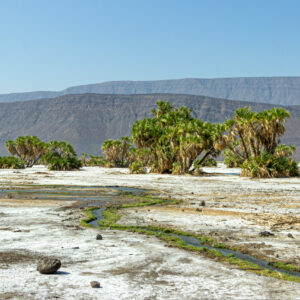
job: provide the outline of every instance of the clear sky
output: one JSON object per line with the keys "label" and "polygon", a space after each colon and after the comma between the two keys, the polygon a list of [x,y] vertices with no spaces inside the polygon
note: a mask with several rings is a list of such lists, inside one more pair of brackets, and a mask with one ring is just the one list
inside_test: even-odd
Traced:
{"label": "clear sky", "polygon": [[300,0],[294,0],[167,0],[0,0],[0,93],[31,91],[36,90],[59,90],[70,86],[116,80],[153,80],[197,77],[202,78],[256,76],[300,76]]}

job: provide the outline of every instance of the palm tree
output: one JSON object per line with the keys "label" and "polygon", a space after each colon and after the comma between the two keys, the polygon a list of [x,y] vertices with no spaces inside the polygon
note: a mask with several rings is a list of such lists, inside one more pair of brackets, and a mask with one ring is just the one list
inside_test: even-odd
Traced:
{"label": "palm tree", "polygon": [[13,156],[17,156],[18,157],[23,161],[24,161],[27,167],[31,167],[38,162],[39,162],[42,157],[47,151],[47,144],[39,139],[38,137],[34,136],[21,136],[16,139],[16,141],[10,140],[6,142],[6,146],[8,150]]}
{"label": "palm tree", "polygon": [[285,130],[284,121],[290,116],[289,112],[281,108],[275,108],[258,113],[252,112],[249,108],[245,107],[236,111],[234,118],[225,122],[228,129],[228,135],[223,139],[226,141],[228,149],[225,152],[225,163],[229,166],[242,166],[242,175],[254,177],[267,177],[294,176],[299,174],[297,164],[291,157],[294,150],[293,146],[280,145],[280,137],[284,134]]}
{"label": "palm tree", "polygon": [[132,138],[138,149],[149,149],[152,155],[151,162],[151,172],[157,172],[161,173],[168,172],[183,174],[188,172],[193,162],[201,153],[205,152],[203,162],[211,156],[221,152],[214,147],[218,146],[218,142],[221,137],[221,131],[216,130],[216,126],[212,124],[201,121],[192,117],[191,110],[185,107],[177,108],[173,108],[168,102],[158,101],[157,108],[152,111],[154,116],[153,118],[149,118],[135,122],[132,128]]}

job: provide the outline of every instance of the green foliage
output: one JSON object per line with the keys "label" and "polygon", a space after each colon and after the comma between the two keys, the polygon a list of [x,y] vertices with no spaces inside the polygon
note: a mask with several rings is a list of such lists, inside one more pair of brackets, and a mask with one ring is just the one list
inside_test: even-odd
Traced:
{"label": "green foliage", "polygon": [[297,164],[291,157],[295,150],[293,146],[280,145],[280,137],[284,134],[285,130],[284,122],[291,114],[282,108],[275,108],[257,113],[252,111],[247,106],[236,111],[233,119],[225,121],[225,125],[228,131],[228,135],[223,137],[227,144],[227,148],[224,154],[225,157],[224,162],[229,167],[242,167],[242,176],[255,177],[272,177],[299,176],[299,172]]}
{"label": "green foliage", "polygon": [[[145,226],[131,225],[122,225],[117,223],[120,219],[121,215],[117,211],[122,208],[145,206],[156,204],[174,204],[165,199],[154,198],[147,196],[144,197],[134,196],[141,201],[133,203],[121,205],[121,206],[117,208],[111,207],[104,210],[102,214],[105,219],[101,219],[98,223],[101,228],[108,228],[125,231],[140,233],[150,236],[154,236],[168,243],[169,245],[197,253],[201,253],[208,257],[234,265],[241,269],[246,270],[261,275],[291,281],[300,282],[300,278],[295,276],[290,275],[276,271],[272,271],[267,269],[263,269],[258,265],[237,258],[232,255],[228,255],[224,256],[221,252],[215,249],[210,249],[204,246],[200,247],[189,245],[179,237],[182,236],[192,236],[198,239],[201,244],[215,247],[221,249],[221,248],[228,249],[229,248],[225,245],[217,243],[210,237],[203,236],[199,234],[195,234],[174,229],[162,226],[144,225]],[[90,208],[86,210],[88,218],[84,220],[93,220],[94,216]],[[295,266],[291,265],[285,265],[285,269],[290,270],[295,270]],[[142,201],[146,198],[151,201]],[[279,262],[277,266],[282,267],[282,266]],[[87,226],[83,221],[82,225]]]}
{"label": "green foliage", "polygon": [[135,174],[145,174],[146,172],[146,168],[143,162],[141,161],[136,161],[132,162],[129,166],[130,173]]}
{"label": "green foliage", "polygon": [[210,158],[209,159],[205,161],[202,165],[205,167],[216,167],[217,165],[217,161],[215,159],[211,158]]}
{"label": "green foliage", "polygon": [[104,141],[101,148],[103,151],[105,156],[106,162],[105,166],[108,167],[126,167],[129,165],[130,149],[132,145],[131,142],[130,138],[125,136],[120,139],[122,140],[111,140],[111,139]]}
{"label": "green foliage", "polygon": [[87,217],[81,220],[80,223],[81,226],[90,227],[94,227],[90,224],[88,224],[92,221],[96,220],[98,218],[94,215],[93,210],[97,209],[97,207],[90,207],[86,209],[85,208],[85,212]]}
{"label": "green foliage", "polygon": [[146,148],[141,148],[132,147],[129,151],[129,169],[132,174],[143,174],[147,172],[147,168],[149,168],[151,164],[152,154],[150,149]]}
{"label": "green foliage", "polygon": [[90,155],[90,157],[87,157],[87,155],[83,156],[82,154],[81,159],[83,166],[96,166],[103,167],[108,163],[102,156],[98,156]]}
{"label": "green foliage", "polygon": [[23,161],[25,162],[27,168],[28,167],[32,167],[34,164],[39,163],[43,155],[46,153],[47,149],[47,144],[39,139],[38,137],[34,136],[19,136],[15,141],[11,140],[7,141],[6,144],[7,149],[13,156],[17,156],[18,157]]}
{"label": "green foliage", "polygon": [[178,162],[173,162],[172,167],[172,174],[177,175],[181,174],[181,170],[180,165]]}
{"label": "green foliage", "polygon": [[284,269],[289,271],[293,271],[300,272],[300,267],[289,263],[277,262],[270,262],[269,265],[279,268]]}
{"label": "green foliage", "polygon": [[82,166],[87,166],[87,160],[88,154],[86,153],[82,153],[80,159],[82,163]]}
{"label": "green foliage", "polygon": [[224,152],[224,161],[225,165],[229,168],[234,168],[241,167],[244,161],[244,160],[240,158],[241,157],[235,155],[230,149],[226,149]]}
{"label": "green foliage", "polygon": [[42,161],[48,166],[49,170],[67,171],[68,170],[80,169],[82,166],[82,162],[78,159],[75,151],[72,145],[65,141],[51,141],[48,145],[47,153],[43,156]]}
{"label": "green foliage", "polygon": [[[191,110],[185,107],[177,108],[173,108],[168,102],[158,101],[157,108],[152,111],[153,117],[134,122],[132,129],[132,139],[138,149],[139,150],[135,150],[136,160],[141,161],[144,166],[150,167],[151,172],[181,174],[188,173],[193,161],[201,154],[203,154],[203,162],[209,158],[219,155],[224,146],[221,136],[225,128],[223,125],[204,122],[192,117]],[[147,151],[147,155],[143,155],[137,151]]]}
{"label": "green foliage", "polygon": [[217,161],[212,158],[210,158],[208,159],[204,161],[203,161],[200,159],[195,160],[193,164],[195,170],[201,169],[203,167],[216,167],[217,165]]}
{"label": "green foliage", "polygon": [[[286,156],[277,154],[282,152],[281,151],[277,151],[276,148],[274,154],[269,153],[264,151],[258,156],[252,157],[244,162],[242,166],[241,165],[242,171],[242,176],[253,177],[251,178],[281,177],[299,176],[299,172],[298,165],[294,160],[289,157],[290,149],[287,151]],[[288,146],[285,145],[280,145],[281,149]]]}
{"label": "green foliage", "polygon": [[9,156],[5,157],[0,157],[0,168],[3,169],[21,169],[25,168],[25,162],[21,160],[20,159],[13,156]]}

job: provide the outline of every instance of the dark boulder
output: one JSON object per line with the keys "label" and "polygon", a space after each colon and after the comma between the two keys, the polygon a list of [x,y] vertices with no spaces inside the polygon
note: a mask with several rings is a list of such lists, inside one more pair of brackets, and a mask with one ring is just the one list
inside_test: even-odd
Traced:
{"label": "dark boulder", "polygon": [[258,234],[263,237],[267,237],[274,236],[274,234],[268,231],[263,231]]}
{"label": "dark boulder", "polygon": [[100,288],[101,286],[100,287],[100,282],[96,281],[91,281],[90,284],[92,288]]}
{"label": "dark boulder", "polygon": [[42,274],[54,274],[61,266],[61,262],[59,259],[49,258],[44,258],[38,261],[37,270],[38,271]]}
{"label": "dark boulder", "polygon": [[102,240],[103,238],[101,234],[97,234],[96,236],[96,240]]}

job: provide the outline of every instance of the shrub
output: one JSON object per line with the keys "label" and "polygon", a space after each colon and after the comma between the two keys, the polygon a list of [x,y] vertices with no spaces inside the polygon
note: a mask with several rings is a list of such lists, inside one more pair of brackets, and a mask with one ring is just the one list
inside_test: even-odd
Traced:
{"label": "shrub", "polygon": [[82,166],[82,161],[78,159],[75,151],[72,145],[67,142],[63,141],[51,141],[48,145],[48,152],[43,156],[42,161],[48,166],[49,170],[60,170],[65,171],[69,170],[80,169]]}
{"label": "shrub", "polygon": [[243,165],[244,160],[241,159],[233,154],[233,152],[228,149],[227,148],[224,152],[224,164],[229,168],[234,168],[241,167],[242,163]]}
{"label": "shrub", "polygon": [[[297,162],[292,159],[287,155],[287,156],[282,155],[278,155],[278,153],[273,154],[263,151],[260,156],[252,157],[244,162],[241,167],[242,171],[241,175],[254,178],[254,177],[263,178],[282,177],[299,176],[299,171]],[[280,149],[276,149],[279,151],[280,153]],[[283,145],[281,145],[281,150]]]}
{"label": "shrub", "polygon": [[146,168],[143,163],[144,162],[139,161],[135,161],[133,162],[129,165],[129,167],[130,173],[135,174],[145,174],[146,172]]}
{"label": "shrub", "polygon": [[217,165],[217,163],[215,159],[211,158],[209,158],[209,159],[205,161],[202,165],[202,166],[207,167],[216,167]]}
{"label": "shrub", "polygon": [[98,166],[102,167],[106,165],[107,161],[101,156],[96,156],[90,155],[90,159],[89,157],[86,161],[86,166]]}
{"label": "shrub", "polygon": [[194,168],[192,173],[195,175],[203,175],[204,171],[203,173],[202,167],[208,167],[217,166],[217,162],[212,158],[210,158],[206,160],[200,159],[198,159],[194,161],[193,166]]}
{"label": "shrub", "polygon": [[3,156],[5,157],[0,157],[0,168],[3,169],[24,169],[25,167],[25,162],[21,160],[20,159],[13,156],[6,156],[8,157]]}
{"label": "shrub", "polygon": [[172,165],[172,173],[173,175],[177,175],[181,174],[180,165],[178,162],[174,162]]}
{"label": "shrub", "polygon": [[131,140],[129,137],[125,136],[126,137],[123,137],[119,140],[112,140],[110,139],[103,142],[101,149],[103,150],[105,157],[106,160],[105,167],[128,167],[129,163],[130,148],[132,147]]}

